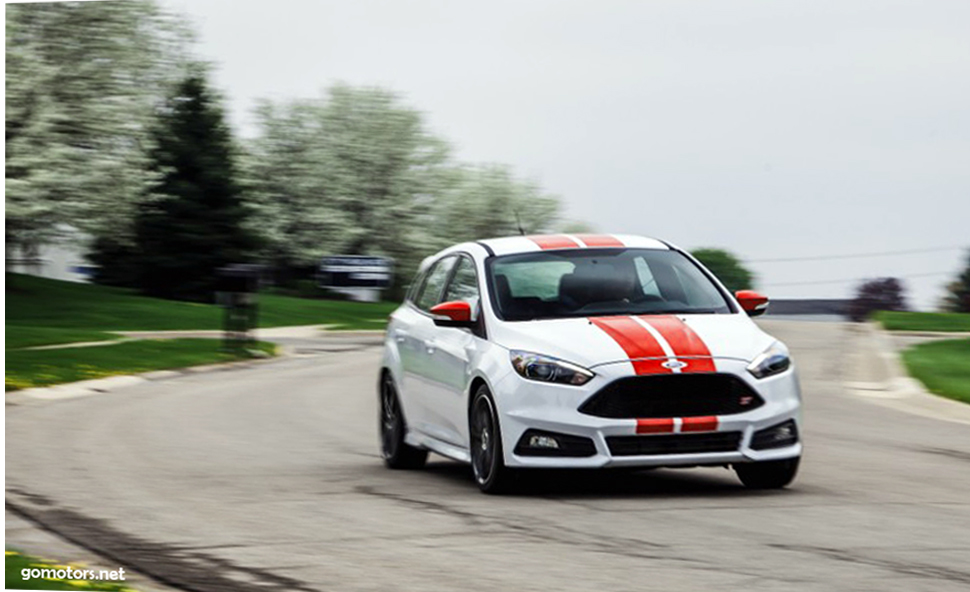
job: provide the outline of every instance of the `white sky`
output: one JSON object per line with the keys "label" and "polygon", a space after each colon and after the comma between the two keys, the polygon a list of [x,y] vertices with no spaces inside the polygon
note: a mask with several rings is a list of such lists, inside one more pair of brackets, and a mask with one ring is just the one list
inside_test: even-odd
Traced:
{"label": "white sky", "polygon": [[[313,98],[334,81],[390,87],[427,115],[431,129],[451,142],[462,161],[507,163],[564,199],[569,217],[588,221],[599,230],[657,236],[688,248],[719,245],[749,260],[970,246],[970,3],[963,1],[637,1],[430,1],[164,0],[164,4],[189,15],[199,34],[198,54],[216,64],[215,83],[226,95],[232,124],[242,136],[253,135],[251,111],[257,98]],[[905,277],[913,305],[932,308],[965,260],[965,250],[952,250],[875,258],[751,264],[764,291],[775,297],[848,297],[854,284],[821,281],[889,275]]]}

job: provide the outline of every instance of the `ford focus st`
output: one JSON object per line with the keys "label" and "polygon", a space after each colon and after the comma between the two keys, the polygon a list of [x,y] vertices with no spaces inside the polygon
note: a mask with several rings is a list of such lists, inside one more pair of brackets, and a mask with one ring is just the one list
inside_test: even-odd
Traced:
{"label": "ford focus st", "polygon": [[794,479],[802,450],[799,383],[786,346],[760,329],[749,317],[764,313],[769,300],[751,290],[730,294],[710,272],[685,252],[663,241],[633,236],[593,235],[542,235],[493,239],[456,245],[424,260],[403,304],[390,316],[379,382],[380,430],[383,459],[390,468],[420,468],[431,451],[469,464],[481,490],[494,493],[510,485],[511,473],[519,469],[628,467],[732,466],[744,485],[754,488],[782,488]]}

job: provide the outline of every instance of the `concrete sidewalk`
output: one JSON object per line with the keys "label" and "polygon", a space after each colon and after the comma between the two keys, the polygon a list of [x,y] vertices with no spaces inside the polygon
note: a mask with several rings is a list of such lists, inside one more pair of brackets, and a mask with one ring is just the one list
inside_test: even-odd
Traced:
{"label": "concrete sidewalk", "polygon": [[921,416],[966,424],[970,424],[970,405],[935,395],[929,392],[921,382],[909,376],[898,353],[915,343],[945,339],[959,339],[965,335],[957,333],[931,333],[921,332],[917,335],[887,333],[873,323],[846,325],[851,344],[845,379],[845,386],[849,392],[881,405]]}
{"label": "concrete sidewalk", "polygon": [[[344,333],[326,330],[332,325],[306,325],[304,326],[290,326],[255,329],[254,334],[257,339],[270,341],[280,338],[311,338],[318,337],[325,333]],[[112,332],[127,338],[144,339],[208,338],[220,338],[224,335],[222,330],[174,330],[172,331],[120,331]]]}
{"label": "concrete sidewalk", "polygon": [[[46,350],[109,346],[141,339],[169,339],[194,338],[221,339],[225,333],[221,330],[158,330],[154,331],[105,331],[108,333],[121,336],[121,338],[98,341],[64,343],[23,348],[29,350]],[[356,338],[383,338],[384,330],[331,330],[332,325],[308,325],[304,326],[290,326],[254,329],[254,336],[258,340],[280,343],[284,340],[309,339],[324,337],[331,337],[339,339]]]}

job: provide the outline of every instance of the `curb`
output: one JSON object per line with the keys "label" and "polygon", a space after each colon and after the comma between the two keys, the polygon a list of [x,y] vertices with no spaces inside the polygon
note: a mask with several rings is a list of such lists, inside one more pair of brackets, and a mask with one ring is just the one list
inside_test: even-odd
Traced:
{"label": "curb", "polygon": [[[884,380],[870,381],[845,381],[844,385],[850,393],[878,404],[923,417],[970,425],[970,405],[930,393],[922,383],[908,374],[898,352],[892,346],[890,338],[891,334],[884,331],[873,321],[860,327],[858,331],[849,329],[858,335],[856,342],[857,355],[865,355],[861,348],[868,348],[870,352],[878,357]],[[953,338],[961,338],[955,333]]]}

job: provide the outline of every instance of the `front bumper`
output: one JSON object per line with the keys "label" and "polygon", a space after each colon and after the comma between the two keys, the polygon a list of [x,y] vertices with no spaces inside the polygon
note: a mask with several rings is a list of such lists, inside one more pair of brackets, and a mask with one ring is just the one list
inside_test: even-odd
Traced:
{"label": "front bumper", "polygon": [[[792,420],[801,434],[801,401],[796,370],[792,368],[781,374],[761,380],[755,379],[743,371],[743,364],[731,373],[745,381],[764,401],[763,405],[750,411],[716,416],[716,422],[675,419],[659,420],[660,430],[642,424],[651,424],[650,418],[611,419],[584,414],[577,410],[583,402],[619,376],[601,372],[588,384],[581,388],[525,380],[515,374],[505,377],[494,389],[501,425],[505,462],[508,467],[531,468],[579,468],[717,465],[786,459],[802,455],[802,440],[788,446],[756,450],[750,446],[755,432]],[[607,438],[623,437],[629,445],[629,437],[644,438],[662,437],[675,441],[684,439],[673,437],[683,433],[687,438],[709,434],[727,435],[733,432],[738,433],[737,445],[732,444],[729,450],[713,452],[669,452],[642,454],[612,452]],[[596,451],[588,456],[559,456],[554,453],[538,455],[522,454],[521,439],[528,430],[588,438]]]}

